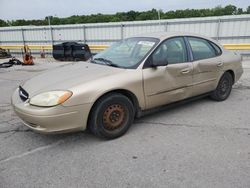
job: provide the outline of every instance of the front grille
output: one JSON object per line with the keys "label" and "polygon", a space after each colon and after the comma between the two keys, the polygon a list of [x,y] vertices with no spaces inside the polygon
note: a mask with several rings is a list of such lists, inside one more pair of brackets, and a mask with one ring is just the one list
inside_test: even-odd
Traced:
{"label": "front grille", "polygon": [[29,97],[29,94],[20,86],[19,87],[19,95],[22,101],[26,101]]}

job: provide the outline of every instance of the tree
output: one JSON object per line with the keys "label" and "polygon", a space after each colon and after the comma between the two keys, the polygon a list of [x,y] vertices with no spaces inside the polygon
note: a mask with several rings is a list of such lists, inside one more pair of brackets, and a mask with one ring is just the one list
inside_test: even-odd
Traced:
{"label": "tree", "polygon": [[132,11],[130,11],[126,13],[127,15],[127,21],[132,21],[137,19],[135,18],[139,15],[138,12]]}
{"label": "tree", "polygon": [[[112,22],[128,21],[143,20],[158,20],[158,10],[154,9],[149,10],[141,12],[131,10],[127,12],[119,12],[113,15],[109,14],[104,14],[80,15],[74,15],[69,17],[63,18],[56,17],[52,16],[49,17],[51,25],[77,24],[84,23],[89,23]],[[166,12],[160,11],[160,15],[161,19],[187,18],[194,17],[220,16],[225,15],[249,14],[250,14],[250,6],[247,7],[246,11],[233,5],[228,5],[224,7],[220,6],[216,6],[215,8],[209,9],[189,9],[170,11]],[[48,17],[45,17],[45,19],[37,20],[22,20],[24,19],[8,21],[0,20],[0,27],[9,26],[14,25],[12,26],[35,25],[48,25]]]}
{"label": "tree", "polygon": [[5,20],[0,19],[0,27],[4,27],[8,26],[7,22],[3,21]]}
{"label": "tree", "polygon": [[242,8],[238,8],[237,11],[238,16],[239,15],[244,13],[244,12]]}
{"label": "tree", "polygon": [[248,6],[246,10],[246,13],[249,14],[250,14],[250,6]]}
{"label": "tree", "polygon": [[220,6],[216,6],[213,10],[212,8],[213,14],[213,16],[220,16],[224,15],[224,12],[222,7]]}
{"label": "tree", "polygon": [[227,5],[224,9],[224,15],[236,15],[237,13],[237,7],[232,5]]}

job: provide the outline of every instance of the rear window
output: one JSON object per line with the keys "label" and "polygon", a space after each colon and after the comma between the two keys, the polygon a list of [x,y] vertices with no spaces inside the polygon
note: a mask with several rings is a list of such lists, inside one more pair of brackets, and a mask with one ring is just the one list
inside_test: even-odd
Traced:
{"label": "rear window", "polygon": [[222,53],[221,49],[219,48],[221,47],[219,47],[215,44],[212,42],[209,43],[212,45],[216,52],[216,55],[221,55]]}

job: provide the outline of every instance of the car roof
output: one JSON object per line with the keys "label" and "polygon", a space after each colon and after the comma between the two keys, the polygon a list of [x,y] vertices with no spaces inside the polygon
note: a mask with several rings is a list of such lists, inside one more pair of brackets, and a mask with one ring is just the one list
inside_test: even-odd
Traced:
{"label": "car roof", "polygon": [[139,34],[132,37],[147,37],[160,39],[162,41],[168,38],[180,36],[187,36],[198,37],[211,41],[216,44],[222,48],[222,45],[218,43],[218,42],[213,39],[206,36],[200,35],[200,34],[185,32],[156,32],[152,33],[147,33]]}
{"label": "car roof", "polygon": [[133,36],[134,37],[148,37],[157,38],[161,40],[168,39],[166,38],[177,36],[190,36],[199,37],[211,40],[211,39],[201,35],[193,33],[181,32],[156,32],[154,33],[145,33]]}

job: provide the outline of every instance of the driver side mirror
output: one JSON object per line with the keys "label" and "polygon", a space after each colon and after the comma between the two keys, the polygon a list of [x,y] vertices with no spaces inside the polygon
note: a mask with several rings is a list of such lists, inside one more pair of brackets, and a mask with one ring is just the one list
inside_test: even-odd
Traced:
{"label": "driver side mirror", "polygon": [[162,58],[158,58],[158,57],[153,55],[153,57],[152,55],[150,59],[151,61],[151,66],[154,67],[163,66],[167,66],[168,64],[167,58],[166,57],[164,58],[160,57]]}

